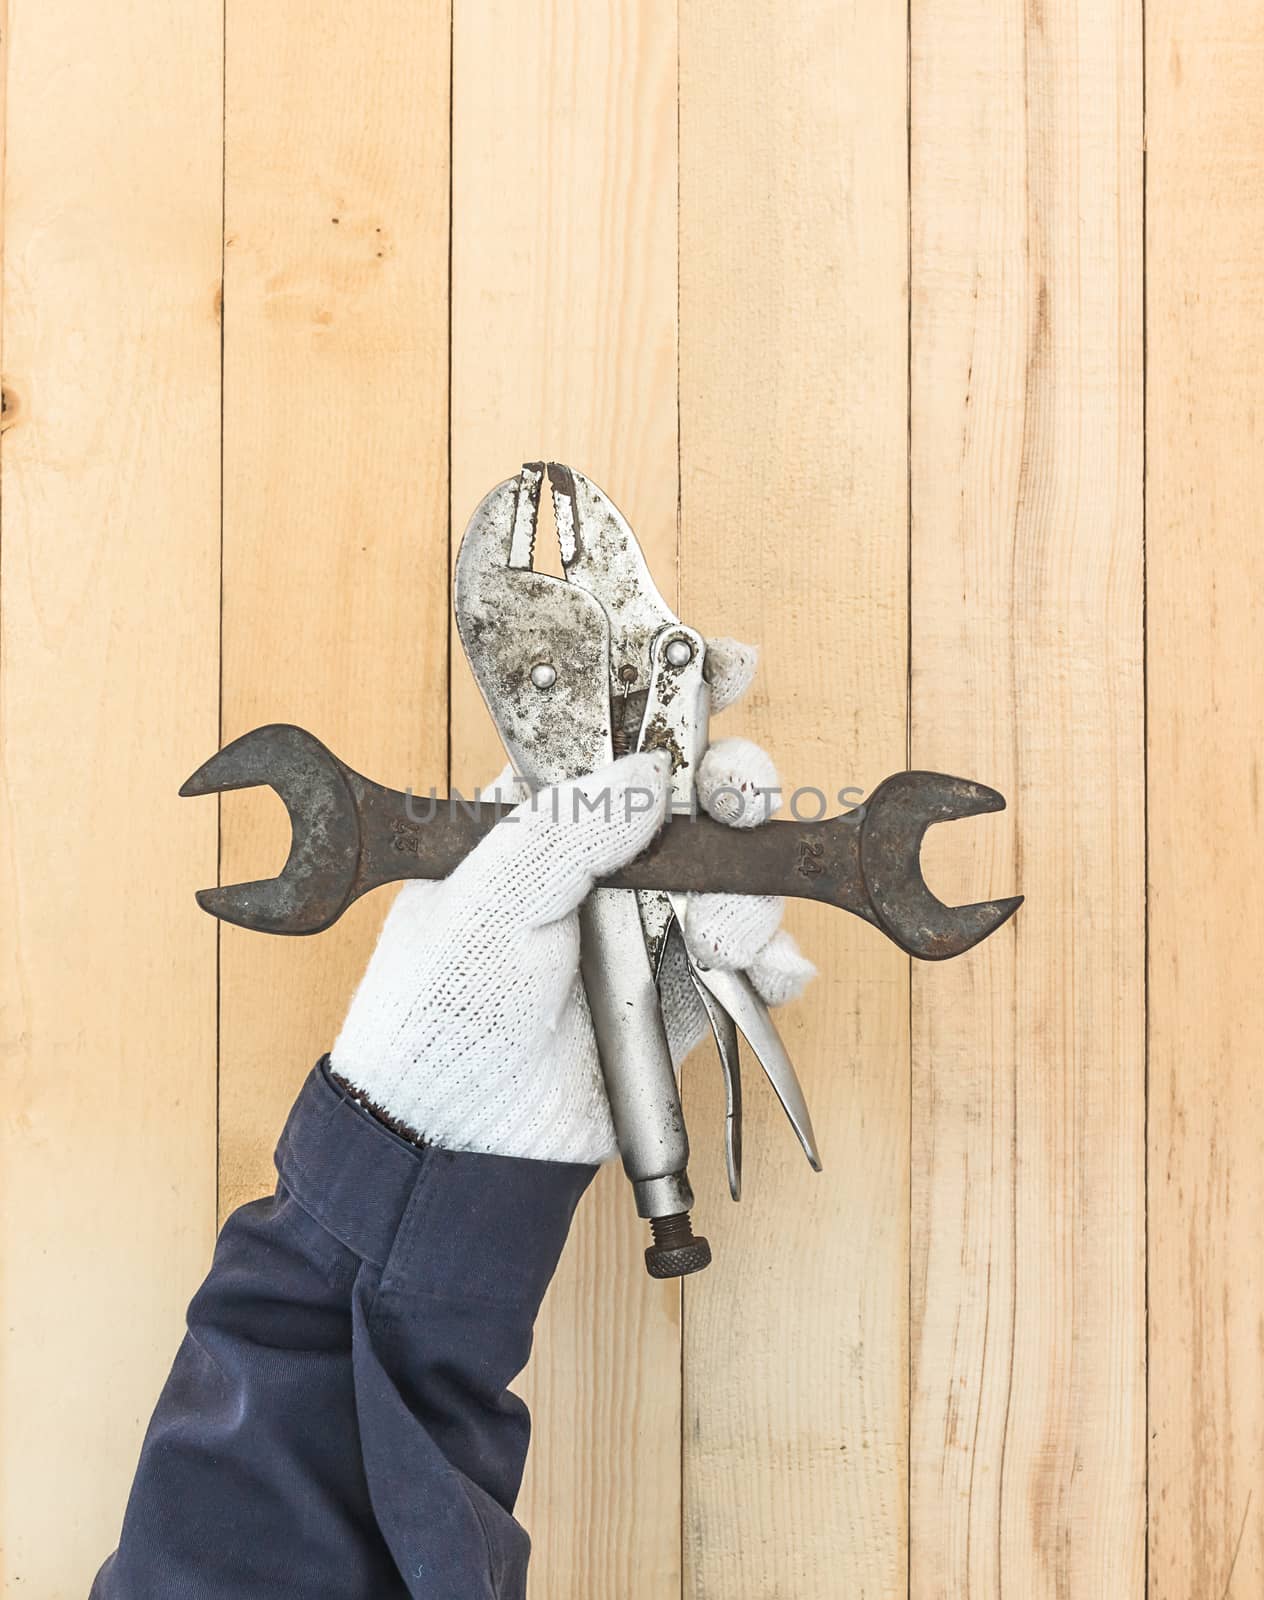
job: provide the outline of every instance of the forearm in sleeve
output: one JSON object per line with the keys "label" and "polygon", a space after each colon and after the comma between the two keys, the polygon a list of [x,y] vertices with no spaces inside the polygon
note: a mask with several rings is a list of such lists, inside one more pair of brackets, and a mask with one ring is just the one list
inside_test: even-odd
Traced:
{"label": "forearm in sleeve", "polygon": [[147,1432],[118,1548],[97,1577],[91,1600],[235,1600],[264,1595],[312,1600],[422,1595],[428,1600],[515,1600],[524,1594],[529,1541],[512,1516],[530,1434],[526,1409],[506,1388],[528,1359],[535,1317],[593,1167],[421,1148],[392,1132],[350,1096],[321,1062],[299,1096],[277,1150],[277,1193],[234,1212],[222,1230],[211,1271],[189,1308],[188,1330]]}

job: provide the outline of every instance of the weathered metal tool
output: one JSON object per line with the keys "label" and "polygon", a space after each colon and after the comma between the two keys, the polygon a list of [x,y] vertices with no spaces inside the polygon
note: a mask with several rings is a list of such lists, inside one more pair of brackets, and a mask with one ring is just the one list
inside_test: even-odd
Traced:
{"label": "weathered metal tool", "polygon": [[[773,821],[742,834],[701,814],[672,816],[647,852],[600,884],[619,889],[788,895],[838,906],[878,928],[906,953],[931,962],[961,955],[999,928],[1021,904],[1021,896],[952,907],[939,900],[925,883],[920,866],[921,842],[931,824],[1001,811],[1003,796],[982,785],[932,772],[904,771],[885,779],[859,807],[822,821]],[[369,781],[342,762],[312,734],[294,725],[274,724],[251,730],[210,757],[180,788],[182,797],[208,795],[259,786],[272,787],[286,807],[292,826],[291,850],[283,869],[274,878],[198,890],[201,907],[221,920],[256,931],[299,936],[323,932],[365,893],[392,882],[446,877],[508,811],[504,803],[463,796],[435,797],[430,789],[396,790]]]}
{"label": "weathered metal tool", "polygon": [[[922,877],[919,848],[930,824],[1003,809],[1004,799],[991,788],[935,773],[898,772],[852,812],[820,822],[777,822],[739,833],[693,813],[693,774],[707,745],[709,710],[705,640],[671,614],[654,586],[630,527],[594,484],[566,467],[549,466],[564,580],[532,568],[543,466],[536,462],[486,496],[469,523],[456,568],[456,618],[467,656],[517,771],[536,788],[590,772],[631,749],[665,749],[671,754],[673,816],[648,852],[597,887],[581,909],[582,970],[623,1163],[655,1238],[645,1257],[652,1276],[676,1276],[707,1265],[710,1247],[692,1234],[687,1135],[658,998],[657,979],[670,944],[683,949],[678,918],[688,891],[793,895],[833,903],[872,923],[909,954],[933,961],[962,953],[1009,919],[1022,897],[951,908],[933,896]],[[372,783],[341,763],[315,737],[293,726],[275,725],[246,734],[210,759],[182,787],[186,796],[270,784],[288,807],[293,835],[289,859],[277,878],[199,891],[199,903],[217,917],[267,932],[307,935],[329,926],[358,896],[387,881],[445,876],[494,824],[504,807],[429,800]],[[740,1027],[767,1074],[813,1167],[820,1169],[810,1117],[792,1065],[761,999],[743,975],[705,969],[690,961],[689,972],[715,1032],[727,1089],[726,1135],[730,1188],[739,1195],[741,1098],[735,1027]]]}

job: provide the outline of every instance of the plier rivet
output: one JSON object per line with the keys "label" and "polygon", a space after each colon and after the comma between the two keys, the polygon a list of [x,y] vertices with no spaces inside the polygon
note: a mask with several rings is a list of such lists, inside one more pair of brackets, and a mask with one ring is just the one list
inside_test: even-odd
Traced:
{"label": "plier rivet", "polygon": [[678,638],[672,640],[667,644],[664,652],[667,663],[674,668],[680,668],[688,665],[693,658],[694,653],[692,644],[686,639]]}

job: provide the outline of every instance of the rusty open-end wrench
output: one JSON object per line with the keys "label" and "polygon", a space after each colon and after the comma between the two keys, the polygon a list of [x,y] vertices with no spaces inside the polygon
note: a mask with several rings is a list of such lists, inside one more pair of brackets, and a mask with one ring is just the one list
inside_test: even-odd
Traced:
{"label": "rusty open-end wrench", "polygon": [[[955,907],[942,903],[926,885],[920,866],[921,841],[931,824],[1003,810],[1002,795],[980,784],[931,772],[904,771],[887,778],[853,811],[819,821],[776,821],[741,833],[703,816],[671,816],[649,850],[603,882],[603,887],[794,896],[837,905],[877,927],[905,952],[926,961],[961,955],[999,928],[1022,903],[1020,895]],[[399,791],[373,783],[348,767],[311,734],[294,725],[274,724],[255,729],[232,742],[198,768],[179,791],[187,797],[269,785],[285,803],[293,829],[288,861],[274,878],[200,890],[196,899],[213,916],[244,927],[273,934],[308,935],[326,929],[363,893],[396,880],[441,878],[451,872],[507,811],[502,803],[421,798],[430,791]]]}

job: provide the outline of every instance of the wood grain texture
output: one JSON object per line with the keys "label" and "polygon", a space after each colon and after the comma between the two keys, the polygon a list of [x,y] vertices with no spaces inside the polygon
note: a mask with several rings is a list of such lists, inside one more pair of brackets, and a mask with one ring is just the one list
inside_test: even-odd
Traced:
{"label": "wood grain texture", "polygon": [[1252,1600],[1264,1592],[1264,1095],[1259,1064],[1264,1012],[1258,967],[1264,942],[1264,838],[1260,808],[1264,559],[1264,463],[1258,438],[1264,391],[1264,181],[1264,14],[1223,0],[1181,5],[1147,4],[1148,249],[1148,654],[1150,817],[1150,1594],[1153,1600]]}
{"label": "wood grain texture", "polygon": [[[671,0],[595,8],[578,0],[456,0],[453,44],[452,501],[454,546],[480,496],[527,460],[552,457],[586,472],[626,513],[667,596],[676,559],[676,20]],[[537,1333],[536,1353],[523,1386],[535,1423],[519,1516],[533,1537],[532,1593],[554,1600],[666,1600],[679,1595],[679,1291],[644,1276],[642,1228],[622,1173],[611,1170],[585,1200]],[[452,744],[454,782],[470,787],[499,771],[504,757],[459,649],[453,661]]]}
{"label": "wood grain texture", "polygon": [[[686,0],[681,13],[681,267],[682,616],[698,627],[758,641],[764,652],[754,691],[714,733],[748,733],[773,751],[785,787],[870,787],[905,763],[907,542],[905,25],[902,9],[855,4],[727,7],[709,0]],[[781,1024],[808,1096],[826,1170],[812,1174],[753,1059],[746,1064],[746,1169],[741,1206],[729,1203],[722,1161],[723,1098],[713,1050],[705,1045],[685,1070],[699,1225],[713,1242],[714,1267],[685,1284],[685,1592],[692,1596],[904,1596],[906,1586],[908,1153],[908,961],[871,929],[831,911],[794,905],[787,917],[823,976]]]}
{"label": "wood grain texture", "polygon": [[1019,884],[1029,897],[1016,922],[966,959],[914,972],[911,1596],[1140,1596],[1144,1561],[1144,1134],[1142,564],[1142,194],[1141,9],[1136,0],[1085,8],[1068,1],[916,0],[911,13],[912,332],[911,423],[912,765],[964,773],[1000,787],[1012,806],[1006,817],[943,828],[926,851],[933,882],[950,898],[975,898]]}
{"label": "wood grain texture", "polygon": [[[748,1063],[746,1198],[726,1200],[718,1075],[705,1050],[685,1070],[698,1214],[715,1266],[680,1292],[644,1279],[641,1229],[617,1169],[585,1200],[523,1383],[536,1425],[519,1515],[534,1536],[533,1594],[555,1600],[889,1596],[1030,1600],[1257,1600],[1264,1588],[1264,1112],[1259,1061],[1261,687],[1264,21],[1235,0],[1146,0],[1115,0],[912,0],[911,8],[811,1],[626,0],[215,1],[5,0],[0,453],[0,1228],[0,1593],[81,1595],[115,1538],[140,1439],[222,1211],[272,1185],[271,1149],[294,1090],[333,1035],[386,905],[377,895],[311,942],[214,930],[190,890],[275,868],[288,830],[271,796],[186,803],[176,786],[217,744],[264,720],[298,720],[370,775],[444,785],[470,785],[502,758],[458,649],[449,686],[448,555],[484,490],[541,454],[581,466],[622,505],[686,620],[763,645],[757,687],[716,733],[747,732],[774,750],[787,786],[871,785],[906,759],[997,784],[1010,812],[931,834],[925,864],[947,899],[1025,890],[1016,923],[962,961],[913,971],[870,929],[821,907],[789,913],[823,977],[784,1025],[814,1111],[826,1172],[810,1174],[753,1063]],[[1143,375],[1142,80],[1148,141]],[[1143,727],[1142,543],[1148,704]]]}
{"label": "wood grain texture", "polygon": [[215,936],[190,899],[195,882],[215,872],[215,817],[177,800],[176,787],[216,737],[219,389],[220,6],[199,1],[176,9],[133,0],[106,9],[79,0],[9,0],[3,26],[7,51],[0,663],[0,1013],[4,1017],[0,1184],[3,1355],[0,1359],[0,1589],[9,1596],[81,1595],[114,1542],[144,1426],[179,1337],[184,1304],[205,1269],[214,1233]]}
{"label": "wood grain texture", "polygon": [[[446,782],[447,304],[450,20],[446,1],[375,0],[353,11],[325,0],[229,0],[226,27],[223,682],[223,740],[266,721],[293,721],[309,728],[355,768],[387,781]],[[386,906],[374,895],[315,940],[272,939],[225,926],[222,932],[221,1197],[223,1211],[271,1186],[271,1153],[289,1104],[311,1064],[331,1043]],[[223,882],[268,875],[283,859],[289,831],[278,802],[266,791],[223,801]]]}

